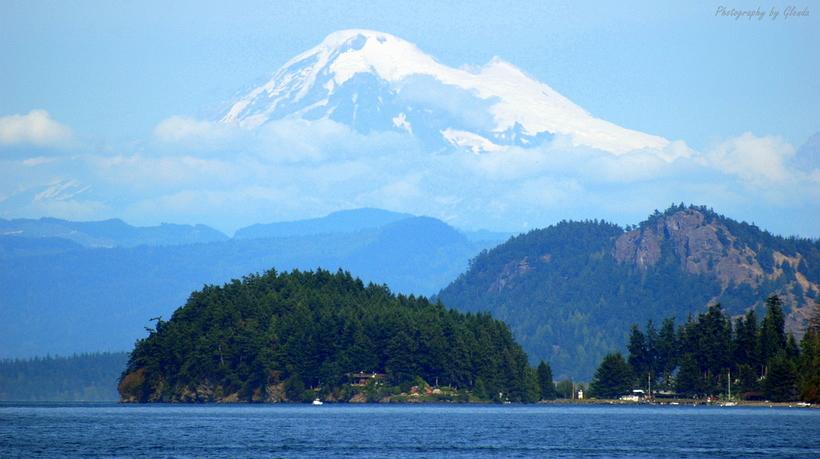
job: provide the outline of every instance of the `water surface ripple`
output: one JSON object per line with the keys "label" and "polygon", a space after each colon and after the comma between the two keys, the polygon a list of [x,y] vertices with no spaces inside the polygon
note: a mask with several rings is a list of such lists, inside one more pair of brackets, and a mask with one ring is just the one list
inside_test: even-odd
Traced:
{"label": "water surface ripple", "polygon": [[65,404],[40,405],[0,404],[0,457],[176,457],[183,458],[290,457],[307,458],[330,457],[372,458],[395,457],[443,458],[526,457],[820,457],[820,410],[796,408],[605,406],[530,405],[526,406],[422,405],[264,405],[135,405]]}

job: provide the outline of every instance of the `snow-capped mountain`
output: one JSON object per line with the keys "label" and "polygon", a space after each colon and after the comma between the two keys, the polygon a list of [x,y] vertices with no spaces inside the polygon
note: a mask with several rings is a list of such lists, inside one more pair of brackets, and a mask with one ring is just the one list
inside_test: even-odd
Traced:
{"label": "snow-capped mountain", "polygon": [[317,46],[293,58],[278,70],[267,83],[254,89],[235,103],[221,121],[250,129],[281,118],[329,119],[346,124],[361,132],[396,130],[411,133],[426,144],[463,147],[477,153],[499,151],[510,145],[530,146],[559,135],[565,136],[575,146],[584,146],[602,150],[618,155],[640,149],[663,149],[669,142],[664,138],[624,128],[594,117],[549,86],[534,79],[509,63],[497,58],[477,70],[451,68],[438,62],[411,43],[387,33],[364,30],[344,30],[330,34]]}

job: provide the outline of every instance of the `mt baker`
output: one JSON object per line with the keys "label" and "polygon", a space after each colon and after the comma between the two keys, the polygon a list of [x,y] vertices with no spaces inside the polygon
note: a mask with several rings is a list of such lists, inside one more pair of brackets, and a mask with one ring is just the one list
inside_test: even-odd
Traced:
{"label": "mt baker", "polygon": [[267,83],[252,90],[237,101],[221,119],[221,123],[252,129],[274,120],[289,119],[319,120],[328,119],[347,125],[359,132],[397,131],[410,133],[430,150],[460,148],[477,153],[501,151],[510,146],[532,146],[547,140],[561,139],[574,147],[586,147],[618,155],[637,150],[654,150],[667,160],[676,155],[669,150],[670,142],[664,138],[624,128],[595,117],[547,85],[532,78],[511,64],[496,58],[478,70],[452,68],[438,62],[411,43],[390,34],[365,30],[344,30],[330,34],[317,46],[295,57],[282,66]]}

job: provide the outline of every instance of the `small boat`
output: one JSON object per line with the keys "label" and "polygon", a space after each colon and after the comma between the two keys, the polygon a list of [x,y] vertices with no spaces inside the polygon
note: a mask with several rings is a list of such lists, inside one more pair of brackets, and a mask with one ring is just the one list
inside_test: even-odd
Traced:
{"label": "small boat", "polygon": [[318,398],[317,398],[313,400],[312,405],[323,405],[323,402]]}

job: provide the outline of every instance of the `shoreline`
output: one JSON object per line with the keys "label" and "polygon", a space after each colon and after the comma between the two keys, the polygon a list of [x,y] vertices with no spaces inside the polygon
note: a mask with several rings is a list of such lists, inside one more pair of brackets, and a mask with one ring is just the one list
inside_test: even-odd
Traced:
{"label": "shoreline", "polygon": [[[611,406],[615,405],[630,406],[675,407],[708,407],[729,408],[738,407],[769,408],[801,408],[820,409],[820,405],[814,404],[803,404],[795,402],[738,401],[733,405],[725,405],[720,402],[708,403],[702,400],[688,399],[672,399],[652,402],[642,401],[638,402],[613,399],[585,399],[581,400],[558,399],[554,400],[546,400],[533,403],[498,403],[490,401],[453,402],[441,401],[420,401],[362,402],[358,403],[326,401],[323,405],[332,406],[375,406],[418,405],[453,406],[513,406],[517,407],[545,405],[562,406]],[[0,407],[17,406],[90,406],[94,405],[145,406],[283,406],[310,406],[310,403],[288,402],[266,403],[236,402],[151,402],[145,403],[125,402],[117,400],[103,401],[22,401],[0,400]]]}
{"label": "shoreline", "polygon": [[[725,408],[734,407],[783,408],[810,408],[819,409],[820,405],[801,402],[739,401],[732,401],[730,406],[723,401],[708,402],[701,399],[665,399],[661,401],[638,401],[614,399],[591,399],[566,399],[544,400],[532,403],[511,402],[503,403],[482,400],[460,401],[434,400],[420,400],[416,399],[406,400],[387,400],[367,402],[334,401],[326,400],[322,404],[334,406],[349,405],[355,406],[362,405],[480,405],[488,406],[493,405],[503,406],[507,405],[522,406],[551,405],[579,406],[600,405],[664,406],[675,407],[683,406],[706,407],[721,407]],[[113,401],[104,403],[116,403],[122,405],[263,405],[310,405],[310,403],[281,401],[275,402],[210,401],[204,402],[145,402]],[[69,403],[86,403],[84,402],[65,402]],[[0,402],[1,403],[16,403],[14,402]]]}
{"label": "shoreline", "polygon": [[723,407],[758,407],[803,408],[820,408],[820,405],[814,404],[806,404],[800,401],[788,402],[754,401],[732,401],[733,405],[726,405],[724,401],[708,402],[702,399],[668,399],[649,401],[637,401],[614,399],[559,399],[535,402],[538,404],[569,405],[636,405],[659,406],[697,406],[704,407],[708,406]]}

